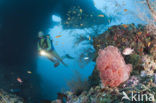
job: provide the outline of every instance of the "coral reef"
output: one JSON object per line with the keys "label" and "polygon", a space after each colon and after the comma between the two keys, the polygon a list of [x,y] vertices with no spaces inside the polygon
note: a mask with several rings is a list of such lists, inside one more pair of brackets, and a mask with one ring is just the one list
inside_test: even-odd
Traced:
{"label": "coral reef", "polygon": [[118,48],[121,52],[126,48],[128,47],[133,49],[134,51],[132,55],[124,56],[125,62],[129,64],[132,64],[133,68],[134,69],[132,74],[136,74],[139,75],[141,71],[142,69],[143,71],[142,62],[142,57],[145,55],[151,55],[155,58],[153,59],[156,60],[156,38],[155,33],[154,31],[156,27],[152,25],[140,25],[140,24],[136,26],[134,24],[130,24],[126,25],[127,24],[124,24],[120,25],[116,25],[111,27],[106,31],[102,34],[95,38],[94,39],[94,47],[98,53],[99,49],[104,48],[110,45],[112,45]]}
{"label": "coral reef", "polygon": [[[88,81],[90,89],[82,91],[80,95],[75,95],[72,91],[68,91],[64,93],[67,95],[67,103],[131,103],[132,95],[132,93],[137,95],[148,94],[153,94],[153,96],[152,101],[140,101],[140,103],[151,103],[155,102],[156,92],[156,33],[155,35],[156,27],[153,25],[139,25],[135,26],[134,24],[125,25],[127,24],[123,24],[121,25],[116,25],[111,27],[106,31],[102,34],[94,38],[93,44],[96,51],[95,55],[96,61],[96,66],[91,76],[90,76]],[[133,50],[133,52],[128,55],[120,54],[127,48],[129,48]],[[129,79],[128,80],[130,70],[130,66],[125,64],[132,64],[133,70]],[[122,99],[123,95],[123,91],[130,99]],[[123,74],[125,74],[127,78],[123,78]],[[116,73],[115,72],[115,71],[120,71]],[[122,65],[121,67],[119,66]],[[119,75],[120,72],[120,77]]]}
{"label": "coral reef", "polygon": [[2,90],[0,90],[0,103],[24,103],[24,100],[21,98],[15,95],[11,94],[8,93]]}
{"label": "coral reef", "polygon": [[138,85],[139,81],[138,77],[134,76],[133,76],[123,85],[124,89],[126,87],[136,87],[134,86]]}
{"label": "coral reef", "polygon": [[[82,95],[77,96],[73,94],[74,93],[67,91],[69,92],[66,92],[68,99],[66,103],[131,103],[131,101],[125,100],[121,101],[121,100],[123,96],[123,91],[128,95],[129,95],[131,99],[131,95],[132,91],[134,93],[149,93],[154,94],[156,93],[156,85],[151,82],[152,78],[149,78],[149,81],[143,82],[142,83],[138,82],[138,78],[134,77],[133,77],[128,81],[126,81],[128,82],[122,85],[124,85],[128,83],[130,84],[130,80],[133,85],[134,86],[130,85],[124,88],[123,87],[115,88],[103,87],[101,83],[101,86],[100,84],[95,87],[90,88],[90,90],[88,91],[84,91],[80,94]],[[142,79],[139,81],[143,81],[146,79]],[[55,103],[57,102],[52,102]],[[135,87],[134,85],[135,83]],[[156,96],[156,95],[153,95],[155,96]],[[142,103],[144,103],[143,101]]]}
{"label": "coral reef", "polygon": [[104,86],[109,86],[114,87],[118,86],[122,83],[126,81],[129,77],[130,73],[132,69],[132,66],[130,64],[126,65],[124,60],[121,54],[118,49],[118,48],[111,46],[106,47],[104,50],[102,50],[100,49],[98,54],[100,55],[98,56],[96,61],[97,67],[97,68],[100,72],[100,77]]}

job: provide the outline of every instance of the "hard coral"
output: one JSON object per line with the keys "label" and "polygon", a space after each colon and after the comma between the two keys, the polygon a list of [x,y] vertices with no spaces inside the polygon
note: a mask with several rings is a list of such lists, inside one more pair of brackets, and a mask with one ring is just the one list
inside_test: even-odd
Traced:
{"label": "hard coral", "polygon": [[100,77],[104,86],[116,87],[120,85],[122,83],[126,81],[129,77],[130,73],[132,69],[132,66],[130,64],[126,65],[126,64],[123,57],[122,56],[118,49],[119,48],[117,48],[113,46],[109,46],[104,49],[105,50],[100,49],[99,51],[97,61],[96,59],[97,68],[100,72]]}
{"label": "hard coral", "polygon": [[156,63],[154,59],[154,57],[147,55],[146,55],[142,57],[143,64],[142,65],[144,69],[145,74],[149,76],[155,75],[154,74],[154,73],[156,70]]}

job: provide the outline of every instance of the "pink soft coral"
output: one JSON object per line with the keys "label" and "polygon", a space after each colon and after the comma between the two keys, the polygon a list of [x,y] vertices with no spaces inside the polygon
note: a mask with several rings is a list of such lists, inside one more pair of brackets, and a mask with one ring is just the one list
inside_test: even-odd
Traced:
{"label": "pink soft coral", "polygon": [[104,86],[116,87],[120,85],[122,83],[126,81],[129,77],[130,73],[132,69],[132,66],[129,64],[127,65],[124,60],[124,59],[118,49],[118,48],[111,46],[106,47],[104,50],[102,50],[100,48],[98,55],[99,55],[96,61],[97,67],[97,68],[100,72],[100,77]]}

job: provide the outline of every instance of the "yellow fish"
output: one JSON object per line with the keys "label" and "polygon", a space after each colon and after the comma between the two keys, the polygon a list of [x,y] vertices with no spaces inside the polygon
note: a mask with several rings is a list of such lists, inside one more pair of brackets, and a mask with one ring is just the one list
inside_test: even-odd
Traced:
{"label": "yellow fish", "polygon": [[80,11],[81,14],[83,12],[81,8]]}
{"label": "yellow fish", "polygon": [[62,37],[60,36],[62,35],[58,35],[58,36],[55,37],[57,38]]}
{"label": "yellow fish", "polygon": [[89,35],[89,40],[91,40],[91,37]]}
{"label": "yellow fish", "polygon": [[151,44],[151,42],[148,42],[148,48]]}

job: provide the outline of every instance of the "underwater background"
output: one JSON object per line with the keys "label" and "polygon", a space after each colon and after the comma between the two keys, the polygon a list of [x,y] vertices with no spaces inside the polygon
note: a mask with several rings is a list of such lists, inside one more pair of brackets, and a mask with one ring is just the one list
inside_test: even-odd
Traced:
{"label": "underwater background", "polygon": [[[125,44],[117,46],[110,41],[115,41],[117,40],[110,38],[119,33],[114,30],[120,29],[130,33],[129,38],[139,30],[144,33],[144,26],[150,24],[154,24],[153,17],[149,8],[145,0],[56,0],[40,0],[36,1],[28,0],[15,0],[9,1],[5,0],[1,0],[0,3],[0,87],[1,91],[0,94],[2,103],[5,103],[3,99],[3,93],[8,95],[15,94],[19,97],[18,101],[22,100],[28,103],[50,103],[50,101],[58,99],[59,92],[63,96],[65,92],[69,91],[73,93],[76,92],[78,97],[83,91],[88,90],[96,85],[102,85],[99,80],[100,78],[98,73],[94,75],[96,75],[98,79],[92,79],[92,77],[96,67],[99,48],[103,48],[112,45],[117,47],[122,51],[126,48]],[[43,31],[50,36],[53,42],[54,47],[57,52],[68,66],[61,64],[57,67],[54,67],[54,63],[45,57],[39,55],[37,50],[37,46],[38,32]],[[127,60],[131,57],[123,57],[127,64],[133,64],[133,71],[135,71],[133,62]],[[91,103],[89,102],[85,102],[73,100],[73,101],[67,103]],[[154,0],[150,0],[151,5],[155,9],[156,1]],[[113,33],[108,33],[111,36],[109,37],[102,36],[108,34],[105,32],[110,30]],[[126,29],[132,26],[136,29],[126,31]],[[119,36],[119,44],[122,44],[122,40]],[[98,102],[101,103],[111,103],[109,100],[104,102]],[[80,89],[80,93],[76,91],[76,87]],[[137,55],[141,55],[137,51],[139,51],[136,49]],[[139,75],[139,74],[131,72],[132,74]],[[134,52],[135,50],[135,46],[138,44],[134,44]],[[153,57],[154,53],[150,53]],[[149,42],[147,39],[147,46]],[[137,29],[141,27],[143,29]],[[95,101],[94,103],[99,103]],[[125,103],[130,103],[126,101]],[[153,50],[156,52],[156,49]],[[140,73],[140,71],[136,71]],[[13,98],[17,98],[16,96]],[[58,101],[55,103],[59,103]]]}

